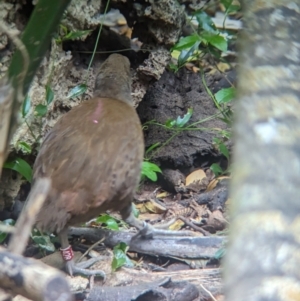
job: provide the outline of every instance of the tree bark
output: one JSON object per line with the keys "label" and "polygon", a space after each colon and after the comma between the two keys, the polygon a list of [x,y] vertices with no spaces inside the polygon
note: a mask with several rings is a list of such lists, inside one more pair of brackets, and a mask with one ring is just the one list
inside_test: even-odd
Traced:
{"label": "tree bark", "polygon": [[300,292],[300,257],[299,253],[300,233],[300,204],[299,200],[300,190],[300,68],[300,1],[243,1],[245,28],[241,34],[240,51],[240,65],[236,111],[237,115],[235,127],[234,170],[231,188],[232,210],[232,220],[228,255],[225,259],[225,290],[226,300],[299,300]]}

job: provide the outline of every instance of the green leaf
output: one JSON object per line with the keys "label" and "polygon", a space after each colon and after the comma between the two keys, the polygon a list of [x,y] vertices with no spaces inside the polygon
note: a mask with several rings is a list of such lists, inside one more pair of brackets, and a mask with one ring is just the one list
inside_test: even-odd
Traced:
{"label": "green leaf", "polygon": [[176,73],[179,69],[178,66],[172,63],[169,63],[169,66],[170,70]]}
{"label": "green leaf", "polygon": [[220,134],[221,134],[222,137],[228,139],[232,138],[232,132],[231,131],[223,130],[222,130]]}
{"label": "green leaf", "polygon": [[53,91],[49,85],[46,85],[46,101],[47,105],[51,104],[52,100],[53,102],[54,97],[54,93]]}
{"label": "green leaf", "polygon": [[42,117],[46,115],[47,111],[47,106],[42,104],[40,104],[36,106],[35,109],[35,113],[34,111],[35,116],[39,116]]}
{"label": "green leaf", "polygon": [[228,45],[227,41],[223,36],[214,34],[207,33],[203,33],[201,37],[202,38],[208,43],[212,45],[223,52],[226,52],[228,47]]}
{"label": "green leaf", "polygon": [[232,5],[233,0],[220,0],[220,1],[224,6],[226,10]]}
{"label": "green leaf", "polygon": [[10,161],[5,162],[3,166],[3,168],[11,169],[16,171],[22,175],[28,182],[31,182],[32,178],[32,169],[30,165],[24,160],[18,157]]}
{"label": "green leaf", "polygon": [[182,50],[178,58],[178,64],[179,66],[183,66],[189,59],[193,58],[195,51],[198,50],[200,43],[200,41],[199,41],[195,43],[191,48],[186,50]]}
{"label": "green leaf", "polygon": [[25,142],[24,141],[20,141],[19,143],[18,141],[18,146],[22,151],[22,152],[26,154],[30,154],[32,150],[30,145],[29,145]]}
{"label": "green leaf", "polygon": [[42,249],[50,252],[54,252],[55,251],[55,247],[51,241],[49,236],[43,235],[32,235],[31,237],[36,244]]}
{"label": "green leaf", "polygon": [[230,13],[234,13],[239,11],[241,7],[238,5],[232,5],[227,9],[226,13],[229,14]]}
{"label": "green leaf", "polygon": [[81,84],[79,85],[78,85],[71,89],[67,97],[68,98],[73,98],[78,96],[84,93],[87,89],[87,85],[85,84]]}
{"label": "green leaf", "polygon": [[132,204],[132,210],[133,214],[137,219],[139,217],[139,213],[140,213],[138,209],[136,208],[135,204]]}
{"label": "green leaf", "polygon": [[96,222],[101,223],[102,223],[106,224],[108,229],[113,230],[119,230],[119,227],[117,221],[109,215],[105,214],[100,216],[96,219]]}
{"label": "green leaf", "polygon": [[114,257],[112,263],[112,270],[115,271],[120,267],[129,262],[131,262],[127,256],[126,254],[128,247],[125,243],[122,242],[120,243],[114,247],[113,251]]}
{"label": "green leaf", "polygon": [[230,88],[226,88],[222,89],[215,94],[215,98],[216,100],[219,104],[226,103],[230,102],[231,101],[235,98],[236,90],[235,88],[231,87]]}
{"label": "green leaf", "polygon": [[30,110],[31,106],[31,100],[29,96],[27,95],[29,94],[27,94],[23,102],[22,107],[22,117],[25,118]]}
{"label": "green leaf", "polygon": [[203,11],[198,11],[200,12],[196,12],[195,16],[199,24],[198,27],[203,30],[212,33],[218,33],[218,31],[216,28],[214,23],[210,17]]}
{"label": "green leaf", "polygon": [[165,123],[166,126],[170,128],[177,127],[177,128],[181,128],[187,124],[191,117],[193,113],[193,109],[191,108],[189,108],[186,114],[182,117],[178,116],[176,120],[172,119],[168,119]]}
{"label": "green leaf", "polygon": [[223,171],[219,164],[215,163],[213,163],[210,167],[210,168],[213,172],[215,175],[216,176],[217,176],[223,173]]}
{"label": "green leaf", "polygon": [[[0,221],[0,224],[13,226],[15,225],[15,221],[12,219],[7,219],[3,221]],[[8,233],[0,231],[0,244],[3,243],[6,238],[8,234]]]}
{"label": "green leaf", "polygon": [[187,124],[190,119],[193,113],[193,109],[191,108],[189,108],[187,113],[181,118],[182,117],[178,116],[176,122],[176,126],[180,127],[180,128],[184,126],[185,125]]}
{"label": "green leaf", "polygon": [[91,30],[86,30],[80,31],[80,30],[78,31],[72,31],[67,34],[67,35],[62,38],[63,41],[68,40],[75,40],[82,37],[87,35],[91,32],[93,31]]}
{"label": "green leaf", "polygon": [[220,143],[219,145],[219,149],[220,151],[227,159],[229,162],[229,153],[228,149],[224,143]]}
{"label": "green leaf", "polygon": [[240,7],[239,5],[232,5],[233,0],[221,0],[220,2],[224,5],[226,12],[226,14],[232,13],[237,11],[241,8]]}
{"label": "green leaf", "polygon": [[193,45],[194,47],[195,43],[200,42],[199,36],[197,35],[192,35],[180,39],[178,43],[171,49],[171,51],[175,50],[182,51],[180,50],[190,49]]}
{"label": "green leaf", "polygon": [[142,172],[141,170],[142,176],[148,177],[147,178],[154,182],[157,181],[157,174],[155,173],[160,172],[161,174],[161,170],[156,164],[146,161],[145,160],[142,164]]}

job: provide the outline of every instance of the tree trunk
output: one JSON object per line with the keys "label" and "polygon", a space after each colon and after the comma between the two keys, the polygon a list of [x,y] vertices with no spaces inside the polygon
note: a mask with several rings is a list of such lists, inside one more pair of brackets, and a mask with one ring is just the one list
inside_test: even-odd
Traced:
{"label": "tree trunk", "polygon": [[245,29],[241,35],[240,50],[240,64],[235,129],[234,170],[231,188],[232,210],[232,220],[228,250],[228,255],[225,259],[225,290],[226,300],[299,300],[300,292],[300,203],[299,199],[300,191],[300,68],[300,1],[243,1]]}

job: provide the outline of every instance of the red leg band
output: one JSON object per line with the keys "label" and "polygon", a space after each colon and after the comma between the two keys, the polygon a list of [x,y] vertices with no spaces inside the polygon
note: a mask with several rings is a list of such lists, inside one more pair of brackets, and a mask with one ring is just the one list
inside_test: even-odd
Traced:
{"label": "red leg band", "polygon": [[74,255],[73,251],[71,246],[68,246],[68,247],[64,249],[60,249],[61,254],[63,258],[65,261],[69,261],[73,259]]}

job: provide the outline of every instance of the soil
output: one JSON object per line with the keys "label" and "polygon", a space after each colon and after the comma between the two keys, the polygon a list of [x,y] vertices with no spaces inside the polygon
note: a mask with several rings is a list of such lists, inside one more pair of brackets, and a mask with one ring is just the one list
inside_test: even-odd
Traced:
{"label": "soil", "polygon": [[[214,105],[213,101],[204,88],[200,75],[183,68],[177,73],[169,71],[165,71],[160,79],[149,88],[143,100],[140,104],[137,110],[143,124],[148,121],[154,120],[159,123],[164,124],[169,119],[175,119],[179,116],[183,116],[189,108],[193,108],[193,114],[189,123],[197,122],[218,113],[217,109]],[[151,160],[159,164],[163,168],[179,169],[186,174],[197,168],[209,167],[213,163],[219,160],[219,154],[213,147],[212,140],[217,134],[211,129],[225,129],[227,125],[217,118],[201,123],[198,127],[206,128],[205,130],[189,131],[183,131],[177,136],[164,146],[155,151],[150,154]],[[162,144],[170,138],[174,132],[157,125],[149,125],[145,131],[145,135],[146,149],[150,146],[158,142]],[[219,76],[206,76],[206,83],[211,90],[219,81]],[[226,86],[226,81],[222,86]]]}

